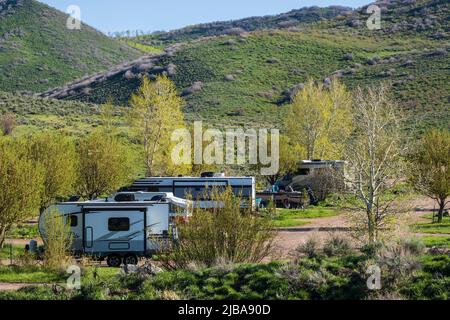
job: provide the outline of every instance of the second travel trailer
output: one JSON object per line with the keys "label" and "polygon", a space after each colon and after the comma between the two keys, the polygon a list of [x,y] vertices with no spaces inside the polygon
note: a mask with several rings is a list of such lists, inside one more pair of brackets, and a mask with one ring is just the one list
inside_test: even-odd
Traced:
{"label": "second travel trailer", "polygon": [[227,177],[223,174],[205,173],[200,177],[152,177],[140,179],[136,181],[130,186],[121,191],[167,192],[173,193],[175,197],[186,199],[190,198],[196,202],[196,205],[202,208],[209,208],[216,205],[209,197],[210,191],[214,189],[224,190],[230,187],[234,195],[241,197],[245,201],[250,201],[254,209],[255,208],[256,192],[256,183],[254,177]]}
{"label": "second travel trailer", "polygon": [[39,230],[45,243],[47,219],[52,217],[52,212],[63,215],[67,223],[70,223],[70,229],[73,235],[72,250],[76,255],[86,255],[95,257],[101,260],[106,258],[108,265],[115,268],[122,264],[137,264],[139,257],[148,257],[162,249],[165,243],[172,237],[176,236],[175,217],[188,217],[191,213],[192,205],[190,201],[174,197],[172,193],[164,193],[126,192],[117,194],[104,200],[98,200],[83,202],[73,202],[61,203],[50,207],[39,219]]}

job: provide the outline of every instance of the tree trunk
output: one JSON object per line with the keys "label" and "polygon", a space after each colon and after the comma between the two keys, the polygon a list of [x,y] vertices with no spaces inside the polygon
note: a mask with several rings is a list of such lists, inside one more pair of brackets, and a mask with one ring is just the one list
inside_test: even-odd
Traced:
{"label": "tree trunk", "polygon": [[3,249],[5,241],[6,235],[6,229],[8,228],[4,227],[1,227],[0,230],[0,249]]}
{"label": "tree trunk", "polygon": [[443,222],[443,218],[445,207],[446,199],[439,199],[439,204],[438,219],[438,223],[442,223]]}

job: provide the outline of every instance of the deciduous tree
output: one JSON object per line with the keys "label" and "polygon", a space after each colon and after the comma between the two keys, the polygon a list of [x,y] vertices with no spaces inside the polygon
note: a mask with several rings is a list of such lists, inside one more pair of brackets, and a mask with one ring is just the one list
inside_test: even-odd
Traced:
{"label": "deciduous tree", "polygon": [[425,134],[417,146],[409,156],[411,166],[408,171],[410,175],[411,181],[416,191],[426,196],[431,198],[437,202],[439,207],[438,216],[438,222],[442,223],[445,208],[448,203],[447,199],[450,195],[450,132],[448,129],[444,130],[433,129]]}
{"label": "deciduous tree", "polygon": [[363,206],[357,208],[357,213],[354,220],[354,230],[360,239],[364,239],[371,243],[375,242],[381,239],[383,232],[389,230],[397,212],[392,209],[391,202],[387,200],[384,193],[396,183],[400,175],[402,164],[401,130],[399,122],[398,107],[390,99],[387,87],[383,86],[366,89],[368,90],[357,89],[353,109],[353,125],[355,130],[353,134],[347,141],[345,152],[345,159],[348,163],[349,174],[348,181]]}
{"label": "deciduous tree", "polygon": [[132,96],[130,103],[131,109],[129,115],[129,121],[136,136],[142,142],[146,171],[146,175],[151,176],[177,173],[181,174],[191,169],[183,166],[179,168],[172,163],[171,158],[171,151],[173,144],[171,140],[171,136],[174,130],[184,127],[184,117],[182,111],[183,101],[177,93],[175,85],[165,76],[158,76],[156,81],[151,81],[144,76],[140,89]]}
{"label": "deciduous tree", "polygon": [[31,136],[27,145],[27,156],[36,166],[40,166],[44,171],[44,185],[43,192],[41,196],[40,207],[41,214],[46,208],[59,199],[69,196],[73,192],[73,188],[76,176],[75,169],[76,160],[75,145],[72,139],[67,137],[60,133],[53,132],[45,132]]}
{"label": "deciduous tree", "polygon": [[306,155],[309,160],[318,159],[336,159],[341,157],[343,148],[343,143],[351,131],[351,110],[352,98],[346,87],[337,80],[333,80],[328,87],[321,83],[317,84],[311,79],[294,97],[292,104],[289,107],[287,115],[287,135],[293,144],[299,145],[306,150]]}
{"label": "deciduous tree", "polygon": [[24,148],[26,140],[14,140],[4,137],[0,139],[0,247],[3,247],[6,235],[14,224],[21,223],[37,214],[37,210],[39,209],[44,182],[44,171],[40,165],[36,165],[32,160],[26,158]]}
{"label": "deciduous tree", "polygon": [[129,183],[133,177],[132,163],[130,159],[129,149],[116,137],[105,134],[101,131],[96,131],[81,139],[78,143],[77,149],[78,155],[77,168],[78,176],[76,184],[76,189],[79,195],[86,199],[93,199],[105,194],[108,194]]}

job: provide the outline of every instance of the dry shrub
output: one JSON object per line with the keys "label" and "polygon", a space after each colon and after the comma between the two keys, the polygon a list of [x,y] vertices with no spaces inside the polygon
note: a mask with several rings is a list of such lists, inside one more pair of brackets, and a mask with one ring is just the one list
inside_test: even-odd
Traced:
{"label": "dry shrub", "polygon": [[326,255],[330,257],[337,256],[344,256],[349,254],[353,251],[352,246],[352,245],[349,239],[341,235],[337,234],[330,234],[330,235],[326,240],[323,247],[323,250]]}
{"label": "dry shrub", "polygon": [[65,217],[56,210],[51,210],[44,213],[44,234],[43,236],[45,244],[44,259],[44,266],[49,269],[54,270],[61,270],[66,268],[70,263],[69,251],[70,251],[72,239],[72,235],[70,230],[70,226],[67,222]]}
{"label": "dry shrub", "polygon": [[3,135],[7,136],[8,135],[12,135],[14,129],[15,129],[17,122],[16,117],[14,114],[8,113],[7,114],[1,115],[0,118],[0,129],[3,134]]}
{"label": "dry shrub", "polygon": [[303,256],[310,258],[310,259],[319,257],[321,254],[321,243],[317,236],[310,236],[306,241],[306,242],[300,245],[295,249],[296,259],[297,260]]}
{"label": "dry shrub", "polygon": [[260,262],[271,253],[275,236],[271,221],[267,218],[255,215],[252,211],[250,205],[246,205],[245,209],[241,207],[243,200],[233,194],[229,187],[226,191],[212,190],[208,196],[212,201],[216,202],[215,208],[208,209],[194,208],[194,213],[188,222],[179,226],[179,239],[168,252],[161,256],[164,267],[171,269],[183,269],[195,267],[210,267],[219,264],[224,265],[238,263],[256,263]]}

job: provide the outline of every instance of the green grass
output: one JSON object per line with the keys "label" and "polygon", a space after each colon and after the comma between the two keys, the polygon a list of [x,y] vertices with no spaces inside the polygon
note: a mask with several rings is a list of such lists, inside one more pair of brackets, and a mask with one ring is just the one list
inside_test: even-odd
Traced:
{"label": "green grass", "polygon": [[[384,31],[368,33],[364,28],[350,28],[346,24],[351,17],[342,17],[332,21],[324,21],[304,26],[303,32],[291,32],[286,30],[253,32],[245,36],[223,36],[190,42],[172,56],[161,58],[157,65],[176,64],[176,73],[172,78],[180,92],[199,80],[204,83],[203,89],[186,97],[185,115],[188,121],[203,120],[212,126],[221,127],[240,126],[284,129],[286,108],[280,101],[287,89],[310,78],[321,80],[337,70],[349,71],[356,63],[361,66],[343,76],[342,81],[352,90],[359,86],[365,87],[385,82],[392,83],[392,96],[407,116],[404,122],[406,129],[419,129],[417,133],[431,127],[446,126],[450,123],[450,112],[448,108],[448,94],[450,87],[448,76],[449,54],[441,56],[429,56],[433,50],[446,47],[445,39],[435,39],[429,36],[438,30],[439,26],[423,31],[386,34]],[[112,99],[117,105],[124,106],[128,103],[130,96],[140,85],[139,79],[125,79],[123,74],[119,73],[102,82],[93,84],[90,93],[74,92],[68,98],[96,104],[85,104],[70,102],[66,100],[51,104],[42,100],[31,100],[33,108],[27,108],[25,101],[19,102],[10,97],[0,104],[0,112],[19,112],[21,123],[19,133],[48,128],[62,128],[76,134],[82,134],[98,125],[99,120],[95,110],[98,105]],[[53,81],[60,81],[61,75],[44,75],[37,72],[30,72],[30,63],[25,64],[28,79],[22,79],[23,72],[16,70],[1,71],[1,66],[12,66],[5,54],[0,59],[0,76],[5,73],[10,79],[0,82],[5,86],[12,86],[16,82],[32,91],[37,87],[32,77],[47,78]],[[394,8],[386,16],[387,26],[413,19],[426,3],[430,3],[426,10],[435,14],[441,24],[446,15],[441,13],[444,5],[429,1],[422,1],[413,5],[411,10],[406,11]],[[383,58],[396,57],[395,61],[385,61],[371,66],[366,60],[375,56]],[[140,50],[154,51],[151,43],[142,43]],[[70,42],[75,35],[61,34],[64,41]],[[64,75],[68,80],[74,77],[71,70],[65,70]],[[352,52],[353,61],[345,61],[342,56]],[[235,75],[235,81],[225,81],[225,75]],[[184,31],[190,34],[194,27],[175,34],[182,36]],[[393,70],[387,77],[381,73]],[[77,42],[76,48],[86,48]],[[15,24],[24,17],[19,15]],[[86,55],[78,54],[80,60]],[[27,100],[19,95],[18,100]],[[405,64],[410,59],[412,64]]]}
{"label": "green grass", "polygon": [[22,91],[41,92],[54,87],[60,86],[85,75],[105,70],[123,62],[134,59],[140,56],[141,52],[103,34],[87,25],[83,24],[80,30],[70,30],[66,27],[67,15],[35,0],[27,0],[20,6],[15,6],[16,0],[9,0],[3,3],[3,7],[11,6],[8,12],[0,20],[0,36],[9,35],[1,42],[0,67],[0,90],[9,91]]}
{"label": "green grass", "polygon": [[331,217],[339,215],[339,213],[336,209],[332,208],[315,207],[311,207],[303,211],[301,210],[277,209],[277,215],[273,219],[274,226],[278,228],[298,227],[303,226],[310,224],[310,222],[303,219],[323,218],[327,217]]}
{"label": "green grass", "polygon": [[8,232],[8,238],[13,239],[24,239],[31,240],[40,237],[38,226],[37,224],[24,224],[22,225],[18,225]]}
{"label": "green grass", "polygon": [[299,209],[297,210],[281,209],[277,209],[277,213],[284,217],[299,219],[307,219],[320,218],[331,217],[339,215],[341,213],[337,209],[333,208],[323,207],[310,207],[304,210]]}
{"label": "green grass", "polygon": [[11,247],[9,244],[5,244],[3,248],[0,248],[0,259],[10,259],[11,252],[12,254],[13,259],[15,259],[21,254],[25,252],[24,246],[13,245],[12,248],[12,253],[11,251]]}
{"label": "green grass", "polygon": [[310,224],[310,222],[302,220],[296,219],[285,219],[277,220],[279,219],[274,219],[273,223],[274,227],[278,228],[282,228],[299,227],[304,226]]}
{"label": "green grass", "polygon": [[[70,275],[63,272],[50,271],[40,267],[30,267],[0,266],[0,282],[7,283],[24,283],[28,284],[37,283],[64,283]],[[104,280],[109,280],[115,277],[121,271],[116,268],[102,268],[88,267],[82,269],[81,278],[83,284],[88,284],[94,280],[94,272],[97,278]]]}
{"label": "green grass", "polygon": [[160,48],[153,46],[136,42],[134,41],[125,41],[125,43],[129,46],[137,49],[145,53],[154,54],[159,54],[163,52]]}
{"label": "green grass", "polygon": [[450,236],[428,236],[426,237],[422,237],[421,239],[427,247],[432,248],[430,247],[446,248],[450,248]]}
{"label": "green grass", "polygon": [[64,281],[66,276],[62,274],[44,270],[44,269],[37,267],[22,268],[18,267],[0,266],[0,282],[7,283],[53,283],[60,282]]}
{"label": "green grass", "polygon": [[444,217],[443,222],[441,223],[435,223],[427,222],[415,224],[412,228],[413,228],[414,232],[420,233],[437,234],[449,234],[450,236],[450,217]]}

